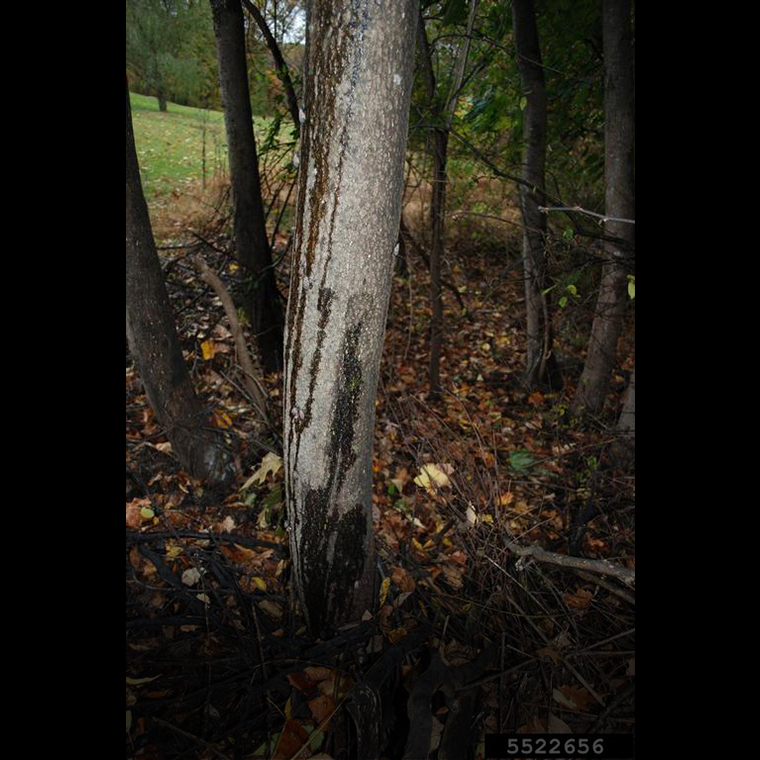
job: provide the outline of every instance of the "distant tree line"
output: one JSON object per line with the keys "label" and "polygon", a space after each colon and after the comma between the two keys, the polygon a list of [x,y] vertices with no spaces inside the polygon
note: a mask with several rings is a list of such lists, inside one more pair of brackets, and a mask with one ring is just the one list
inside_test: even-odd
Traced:
{"label": "distant tree line", "polygon": [[[129,86],[132,91],[156,97],[161,111],[165,111],[169,101],[194,107],[221,110],[222,106],[213,26],[207,0],[126,0],[126,58]],[[246,55],[252,113],[256,115],[270,115],[282,105],[285,94],[278,72],[272,64],[269,50],[255,21],[247,15],[243,31],[246,41]],[[284,36],[298,29],[300,3],[283,0],[267,10],[254,6],[273,30],[273,35],[289,67],[298,72],[303,52],[303,44],[285,41]]]}

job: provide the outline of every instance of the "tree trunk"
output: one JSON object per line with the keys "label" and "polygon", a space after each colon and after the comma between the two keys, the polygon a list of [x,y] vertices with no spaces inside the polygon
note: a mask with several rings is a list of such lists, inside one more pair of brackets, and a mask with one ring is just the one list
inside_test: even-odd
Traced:
{"label": "tree trunk", "polygon": [[629,463],[635,456],[635,370],[634,370],[623,398],[623,404],[617,427],[620,436],[613,448],[614,456],[622,463]]}
{"label": "tree trunk", "polygon": [[430,212],[432,232],[431,239],[430,264],[429,268],[431,285],[431,317],[429,367],[430,398],[435,401],[440,395],[440,361],[443,333],[443,305],[441,283],[441,264],[443,259],[447,173],[446,169],[448,144],[448,130],[435,128],[433,132],[434,146],[433,187]]}
{"label": "tree trunk", "polygon": [[321,635],[340,624],[355,620],[374,605],[376,576],[371,498],[374,407],[401,210],[404,160],[411,89],[417,0],[312,0],[307,30],[304,108],[295,249],[288,310],[285,382],[285,431],[286,487],[295,583],[312,635]]}
{"label": "tree trunk", "polygon": [[167,99],[165,93],[160,89],[156,97],[157,97],[159,109],[160,112],[167,112]]}
{"label": "tree trunk", "polygon": [[226,125],[230,171],[234,208],[234,231],[237,257],[245,284],[245,308],[258,345],[261,362],[265,372],[279,371],[282,367],[283,333],[283,317],[266,230],[247,76],[243,15],[240,0],[211,0],[219,66],[219,78]]}
{"label": "tree trunk", "polygon": [[464,75],[474,20],[479,0],[471,0],[466,37],[459,45],[450,91],[442,106],[436,102],[436,84],[430,47],[424,27],[424,20],[420,14],[418,33],[418,40],[421,52],[428,104],[433,119],[440,124],[432,129],[433,141],[433,184],[430,215],[431,233],[431,245],[429,269],[431,282],[431,318],[429,364],[429,374],[430,400],[437,400],[440,395],[440,361],[443,338],[443,310],[441,269],[444,251],[448,139]]}
{"label": "tree trunk", "polygon": [[192,475],[214,485],[227,485],[235,476],[231,457],[224,447],[219,434],[211,427],[205,410],[194,392],[175,328],[170,304],[151,229],[147,206],[143,194],[133,134],[129,94],[127,89],[126,114],[126,329],[129,346],[145,388],[148,400],[158,420],[165,427],[174,452],[184,468]]}
{"label": "tree trunk", "polygon": [[539,211],[539,206],[545,204],[545,168],[547,121],[546,93],[534,4],[533,0],[513,0],[512,7],[515,44],[522,88],[527,102],[523,111],[523,142],[522,178],[529,185],[520,185],[520,202],[523,221],[523,247],[524,281],[527,315],[527,333],[526,386],[531,389],[541,386],[560,388],[563,382],[555,356],[550,295],[544,292],[548,286],[546,243],[546,216]]}
{"label": "tree trunk", "polygon": [[[603,0],[603,36],[605,71],[605,214],[610,217],[630,219],[635,217],[633,148],[634,144],[634,93],[632,57],[631,0]],[[605,224],[605,235],[619,239],[619,243],[605,242],[605,255],[595,317],[590,335],[586,360],[573,403],[573,411],[577,414],[586,411],[597,415],[602,411],[607,395],[626,303],[627,266],[626,257],[632,255],[635,225],[608,220]]]}
{"label": "tree trunk", "polygon": [[284,88],[290,114],[294,124],[297,137],[300,130],[300,119],[298,103],[288,66],[274,36],[270,30],[262,13],[250,0],[242,0],[243,4],[253,18],[263,36],[272,56],[277,74]]}

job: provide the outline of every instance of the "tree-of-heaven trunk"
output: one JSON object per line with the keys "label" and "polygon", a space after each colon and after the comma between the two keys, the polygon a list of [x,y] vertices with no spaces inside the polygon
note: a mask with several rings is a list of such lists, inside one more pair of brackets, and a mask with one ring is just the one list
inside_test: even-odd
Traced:
{"label": "tree-of-heaven trunk", "polygon": [[539,211],[539,206],[545,203],[545,174],[547,119],[547,101],[534,4],[533,0],[513,0],[512,10],[517,62],[526,103],[523,113],[523,138],[522,179],[527,183],[520,186],[520,201],[523,223],[523,252],[527,331],[526,386],[532,388],[540,386],[561,387],[562,379],[555,355],[550,296],[547,291],[548,283],[546,244],[546,216]]}
{"label": "tree-of-heaven trunk", "polygon": [[245,306],[257,344],[262,365],[266,373],[279,370],[282,365],[283,333],[283,314],[273,269],[271,253],[266,230],[248,84],[245,44],[244,20],[240,0],[211,0],[211,4],[218,56],[220,89],[224,109],[234,210],[234,232],[237,258],[241,266],[241,275],[245,281]]}
{"label": "tree-of-heaven trunk", "polygon": [[376,580],[371,494],[375,400],[401,211],[404,160],[412,79],[417,0],[312,0],[307,24],[306,67],[295,247],[287,321],[284,427],[287,502],[294,581],[312,635],[323,635],[336,626],[357,619],[374,603]]}
{"label": "tree-of-heaven trunk", "polygon": [[[634,192],[634,96],[631,9],[630,0],[606,0],[603,4],[603,36],[605,81],[605,214],[616,219],[633,219],[635,213]],[[604,233],[620,242],[607,242],[595,315],[589,340],[586,360],[573,403],[573,413],[589,412],[596,415],[601,412],[607,396],[626,304],[628,262],[634,243],[634,225],[624,222],[607,220]]]}
{"label": "tree-of-heaven trunk", "polygon": [[220,434],[212,428],[205,409],[193,389],[174,324],[170,303],[152,233],[147,205],[143,194],[133,132],[128,88],[126,106],[126,329],[129,346],[145,388],[148,400],[159,422],[165,427],[175,455],[190,474],[214,485],[226,485],[234,478],[235,472],[231,455],[224,447]]}

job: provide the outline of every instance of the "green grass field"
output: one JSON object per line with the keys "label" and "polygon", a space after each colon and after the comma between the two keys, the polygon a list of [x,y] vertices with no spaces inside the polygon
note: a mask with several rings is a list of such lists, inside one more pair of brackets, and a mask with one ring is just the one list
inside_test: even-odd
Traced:
{"label": "green grass field", "polygon": [[203,180],[203,150],[205,138],[205,171],[207,179],[227,170],[227,151],[224,118],[221,112],[193,108],[169,103],[167,112],[160,113],[157,98],[130,93],[133,123],[137,153],[145,195],[150,200],[175,191],[180,192],[186,184]]}

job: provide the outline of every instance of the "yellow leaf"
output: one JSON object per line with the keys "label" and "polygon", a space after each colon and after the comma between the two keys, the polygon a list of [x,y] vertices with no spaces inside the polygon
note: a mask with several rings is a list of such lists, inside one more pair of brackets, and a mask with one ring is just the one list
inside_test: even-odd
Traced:
{"label": "yellow leaf", "polygon": [[454,468],[450,465],[446,464],[443,465],[427,464],[421,468],[420,473],[414,480],[415,484],[426,489],[429,492],[433,492],[436,487],[443,487],[452,485],[448,476],[452,473]]}
{"label": "yellow leaf", "polygon": [[212,359],[215,353],[215,347],[213,341],[207,340],[201,343],[201,348],[204,361],[208,361]]}
{"label": "yellow leaf", "polygon": [[380,591],[380,595],[379,606],[382,606],[385,602],[388,595],[391,583],[391,578],[384,578],[381,584]]}
{"label": "yellow leaf", "polygon": [[233,423],[232,419],[227,413],[222,411],[214,410],[213,414],[214,422],[215,426],[222,429],[226,429],[232,427]]}
{"label": "yellow leaf", "polygon": [[263,591],[263,592],[267,590],[267,584],[262,578],[258,577],[252,577],[252,582],[256,585],[259,590]]}
{"label": "yellow leaf", "polygon": [[269,452],[262,460],[260,466],[252,476],[245,483],[240,490],[247,490],[253,483],[261,484],[266,481],[267,474],[271,473],[275,476],[282,468],[282,459],[276,454]]}

